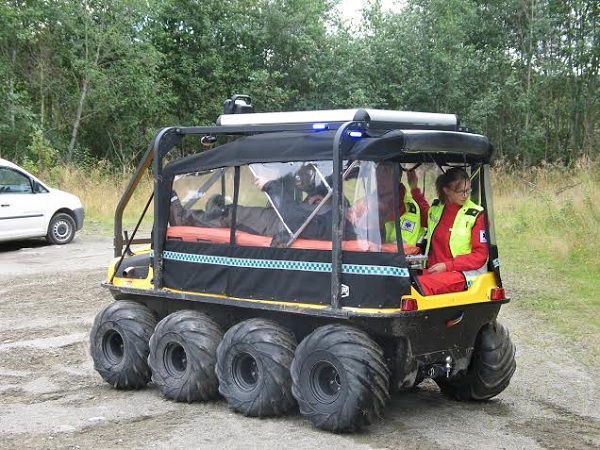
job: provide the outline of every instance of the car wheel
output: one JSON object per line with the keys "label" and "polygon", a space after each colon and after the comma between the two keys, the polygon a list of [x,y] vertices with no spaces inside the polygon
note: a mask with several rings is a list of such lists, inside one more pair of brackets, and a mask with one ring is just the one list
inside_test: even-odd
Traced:
{"label": "car wheel", "polygon": [[157,321],[156,317],[150,309],[140,303],[125,300],[114,302],[102,310],[96,317],[90,333],[90,351],[95,370],[101,375],[103,379],[117,389],[138,389],[145,386],[150,380],[151,374],[147,362],[149,350],[148,343]]}
{"label": "car wheel", "polygon": [[474,353],[468,369],[465,373],[452,378],[436,378],[435,380],[443,393],[459,401],[480,400],[487,400],[497,395],[507,387],[516,369],[515,354],[515,347],[510,338],[508,330],[498,322],[485,324],[480,331],[475,344]]}
{"label": "car wheel", "polygon": [[76,227],[74,219],[68,213],[58,213],[53,216],[49,224],[47,235],[47,240],[51,243],[58,245],[66,244],[72,241],[75,235]]}
{"label": "car wheel", "polygon": [[383,350],[367,334],[351,326],[336,324],[332,324],[318,328],[304,339],[297,347],[291,369],[293,383],[292,392],[298,403],[301,414],[311,420],[316,427],[335,432],[352,432],[372,423],[375,418],[382,416],[386,403],[389,399],[389,386],[390,372],[384,361]]}
{"label": "car wheel", "polygon": [[223,334],[218,324],[205,314],[197,311],[183,310],[172,313],[159,322],[150,340],[150,352],[148,358],[148,362],[152,372],[152,380],[162,394],[170,400],[190,402],[210,400],[218,396],[218,381],[215,373],[216,357],[216,349],[222,338]]}
{"label": "car wheel", "polygon": [[248,416],[260,417],[281,415],[296,404],[291,392],[292,381],[289,368],[293,359],[296,346],[296,340],[293,334],[273,321],[257,318],[244,321],[234,326],[227,331],[217,350],[217,362],[216,371],[219,382],[219,391],[232,409]]}

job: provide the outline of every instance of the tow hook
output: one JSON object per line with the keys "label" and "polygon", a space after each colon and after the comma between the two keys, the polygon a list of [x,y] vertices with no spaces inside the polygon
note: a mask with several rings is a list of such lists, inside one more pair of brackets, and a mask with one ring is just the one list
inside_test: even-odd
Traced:
{"label": "tow hook", "polygon": [[452,358],[451,356],[447,356],[445,361],[446,361],[445,367],[446,377],[448,379],[452,370]]}
{"label": "tow hook", "polygon": [[439,364],[434,364],[429,368],[427,373],[429,377],[433,379],[437,378],[441,376],[446,376],[444,377],[449,378],[452,371],[453,365],[453,361],[451,356],[447,356],[445,360],[445,365]]}

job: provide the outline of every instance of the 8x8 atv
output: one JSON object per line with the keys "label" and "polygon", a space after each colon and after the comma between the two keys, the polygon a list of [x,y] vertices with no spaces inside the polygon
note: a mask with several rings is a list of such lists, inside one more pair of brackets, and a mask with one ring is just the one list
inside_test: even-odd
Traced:
{"label": "8x8 atv", "polygon": [[[426,378],[435,380],[442,392],[458,400],[487,400],[505,390],[515,370],[515,348],[506,329],[496,319],[501,306],[509,301],[501,284],[494,226],[489,162],[494,150],[486,138],[461,127],[455,115],[365,109],[252,114],[249,97],[238,96],[226,103],[226,111],[213,127],[173,127],[163,129],[155,136],[115,212],[115,257],[104,284],[116,300],[97,315],[91,333],[91,352],[97,372],[117,389],[138,389],[152,381],[165,397],[180,402],[206,401],[222,395],[233,410],[249,416],[278,416],[295,406],[319,428],[336,432],[356,431],[382,416],[391,392],[414,386]],[[398,187],[402,170],[420,170],[427,165],[443,169],[454,166],[464,167],[471,176],[471,200],[484,208],[489,257],[488,268],[463,292],[424,296],[416,279],[426,258],[397,237],[388,243],[380,231],[390,224],[400,238],[403,226],[397,212],[401,200],[395,188],[392,219],[386,225],[380,211],[381,173],[388,173]],[[135,188],[153,163],[154,193],[143,214],[153,204],[154,216],[151,239],[137,238],[139,223],[130,235],[122,230],[122,216]],[[360,208],[361,219],[353,222],[347,218]]]}

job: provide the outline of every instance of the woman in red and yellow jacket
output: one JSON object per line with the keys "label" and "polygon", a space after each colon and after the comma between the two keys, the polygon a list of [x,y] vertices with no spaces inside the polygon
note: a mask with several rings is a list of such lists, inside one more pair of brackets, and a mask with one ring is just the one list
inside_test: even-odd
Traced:
{"label": "woman in red and yellow jacket", "polygon": [[470,200],[471,187],[468,173],[460,167],[450,169],[436,179],[438,199],[434,201],[428,212],[428,224],[426,253],[428,256],[427,267],[418,278],[424,294],[431,295],[465,290],[477,275],[487,272],[488,246],[484,219],[483,208]]}

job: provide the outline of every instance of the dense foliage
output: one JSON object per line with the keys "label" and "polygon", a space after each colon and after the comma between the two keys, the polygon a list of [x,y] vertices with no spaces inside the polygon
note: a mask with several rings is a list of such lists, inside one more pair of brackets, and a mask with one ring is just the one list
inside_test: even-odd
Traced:
{"label": "dense foliage", "polygon": [[234,93],[251,94],[257,111],[351,107],[384,108],[458,113],[463,123],[489,136],[501,157],[527,167],[547,160],[570,166],[579,157],[597,158],[600,147],[600,4],[595,0],[406,0],[402,9],[382,10],[379,0],[365,2],[362,21],[358,29],[341,20],[334,7],[338,0],[5,0],[0,3],[0,156],[38,166],[60,161],[79,163],[106,159],[118,167],[132,166],[157,128],[169,125],[205,125],[214,123],[224,100]]}

